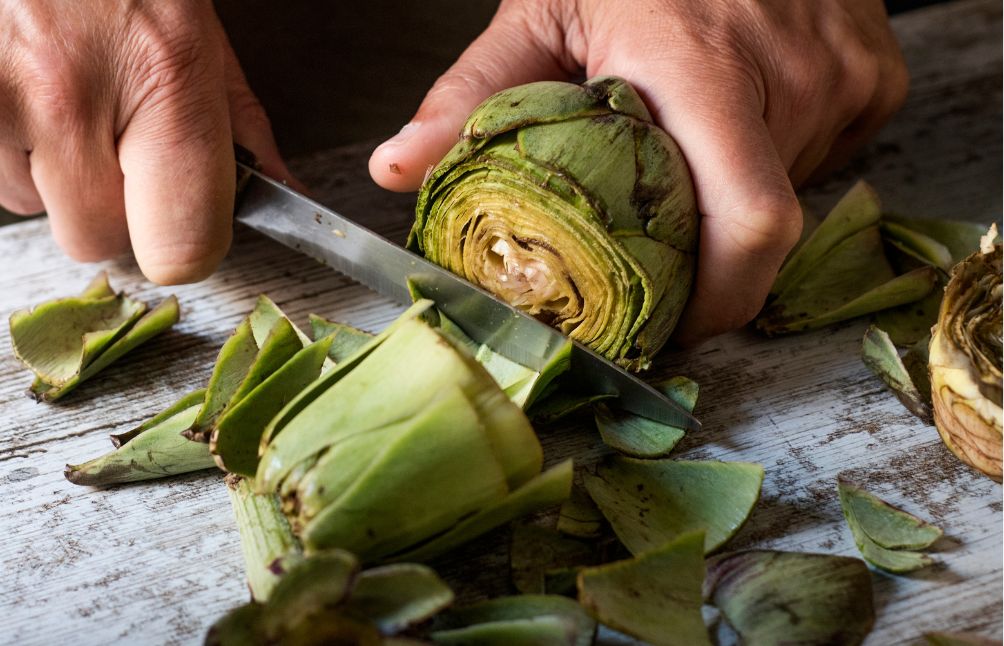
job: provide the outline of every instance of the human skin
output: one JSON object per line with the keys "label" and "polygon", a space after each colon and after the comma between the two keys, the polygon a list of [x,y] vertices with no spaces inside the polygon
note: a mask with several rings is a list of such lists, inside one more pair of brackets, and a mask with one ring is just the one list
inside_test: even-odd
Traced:
{"label": "human skin", "polygon": [[216,268],[230,246],[235,175],[233,141],[253,151],[269,174],[291,180],[278,153],[265,112],[251,92],[209,0],[0,0],[0,205],[13,212],[27,214],[47,210],[54,239],[69,256],[85,262],[113,257],[132,247],[141,270],[154,282],[168,284],[202,280]]}
{"label": "human skin", "polygon": [[430,90],[409,125],[373,152],[368,166],[375,181],[390,190],[411,191],[419,187],[427,170],[449,150],[469,112],[486,97],[503,88],[538,80],[568,80],[583,76],[614,75],[624,77],[640,91],[657,122],[676,139],[691,169],[702,216],[695,288],[673,337],[678,344],[692,344],[748,323],[760,310],[783,259],[799,238],[803,218],[793,189],[810,178],[840,166],[889,119],[906,98],[909,76],[880,0],[644,0],[504,0],[490,25]]}

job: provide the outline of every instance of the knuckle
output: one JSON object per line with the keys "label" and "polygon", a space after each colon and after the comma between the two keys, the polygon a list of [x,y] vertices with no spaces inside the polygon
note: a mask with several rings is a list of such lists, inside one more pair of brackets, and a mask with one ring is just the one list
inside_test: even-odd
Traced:
{"label": "knuckle", "polygon": [[772,259],[779,259],[792,248],[799,238],[802,228],[802,211],[797,199],[791,190],[762,191],[742,208],[746,215],[732,218],[735,226],[729,228],[733,243],[749,256]]}

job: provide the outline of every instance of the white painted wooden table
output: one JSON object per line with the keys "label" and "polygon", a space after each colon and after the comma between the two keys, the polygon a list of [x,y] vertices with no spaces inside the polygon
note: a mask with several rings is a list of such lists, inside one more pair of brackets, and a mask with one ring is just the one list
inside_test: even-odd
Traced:
{"label": "white painted wooden table", "polygon": [[[108,434],[135,426],[181,394],[206,382],[217,350],[260,292],[268,293],[301,325],[310,311],[370,329],[380,329],[401,309],[316,263],[243,230],[222,270],[202,284],[168,290],[147,284],[130,261],[82,265],[63,258],[50,239],[44,219],[0,228],[0,313],[77,291],[102,267],[111,271],[114,286],[153,300],[175,291],[185,313],[175,330],[138,350],[57,405],[36,404],[22,394],[30,379],[13,358],[5,325],[0,337],[0,642],[22,644],[64,643],[199,644],[211,620],[246,599],[238,539],[219,472],[208,472],[105,491],[76,487],[62,479],[63,464],[82,461],[109,449]],[[767,471],[762,501],[731,547],[754,546],[857,555],[835,494],[835,476],[844,471],[885,498],[942,526],[947,536],[935,546],[937,565],[905,577],[874,573],[878,622],[868,644],[916,643],[923,631],[970,630],[1000,639],[1002,616],[1002,488],[959,463],[943,448],[935,431],[908,414],[859,361],[861,323],[774,341],[745,332],[728,335],[691,352],[664,354],[652,375],[687,374],[702,384],[697,412],[706,430],[685,440],[680,457],[760,461]],[[820,214],[859,175],[871,180],[892,209],[914,214],[993,221],[1001,215],[1001,7],[993,0],[972,0],[900,16],[895,21],[915,77],[909,105],[851,167],[824,185],[804,193]],[[324,201],[399,238],[406,225],[413,198],[380,193],[365,178],[365,146],[298,159],[297,168]],[[464,598],[506,593],[506,531],[501,529],[436,564]],[[549,462],[573,456],[586,465],[600,453],[596,433],[586,425],[543,432]]]}

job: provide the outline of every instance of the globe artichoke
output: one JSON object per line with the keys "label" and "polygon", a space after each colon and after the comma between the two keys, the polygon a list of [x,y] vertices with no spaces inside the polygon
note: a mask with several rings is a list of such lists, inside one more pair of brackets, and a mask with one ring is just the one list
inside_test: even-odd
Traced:
{"label": "globe artichoke", "polygon": [[675,142],[656,125],[637,93],[625,80],[614,77],[597,77],[580,86],[558,82],[539,82],[508,89],[487,99],[468,118],[459,141],[429,175],[419,193],[415,220],[407,246],[631,370],[645,368],[670,336],[691,290],[699,225],[691,174]]}
{"label": "globe artichoke", "polygon": [[935,423],[944,442],[961,460],[1000,482],[1002,473],[1002,247],[992,243],[997,231],[993,229],[984,239],[981,250],[965,259],[954,268],[942,302],[938,322],[931,337],[929,365]]}

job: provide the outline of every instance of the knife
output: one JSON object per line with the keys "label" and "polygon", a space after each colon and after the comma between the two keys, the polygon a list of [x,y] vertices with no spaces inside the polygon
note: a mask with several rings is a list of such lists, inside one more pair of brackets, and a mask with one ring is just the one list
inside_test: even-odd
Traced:
{"label": "knife", "polygon": [[[240,190],[234,216],[237,220],[286,246],[312,257],[385,296],[403,304],[411,303],[408,282],[416,286],[422,295],[434,301],[438,309],[455,322],[476,342],[485,345],[509,359],[538,371],[570,341],[563,334],[512,307],[463,279],[388,240],[239,161],[238,170]],[[641,380],[577,342],[572,341],[570,367],[564,378],[570,378],[575,386],[589,393],[605,393],[617,396],[619,408],[668,425],[695,431],[700,429],[700,422],[678,404]]]}

